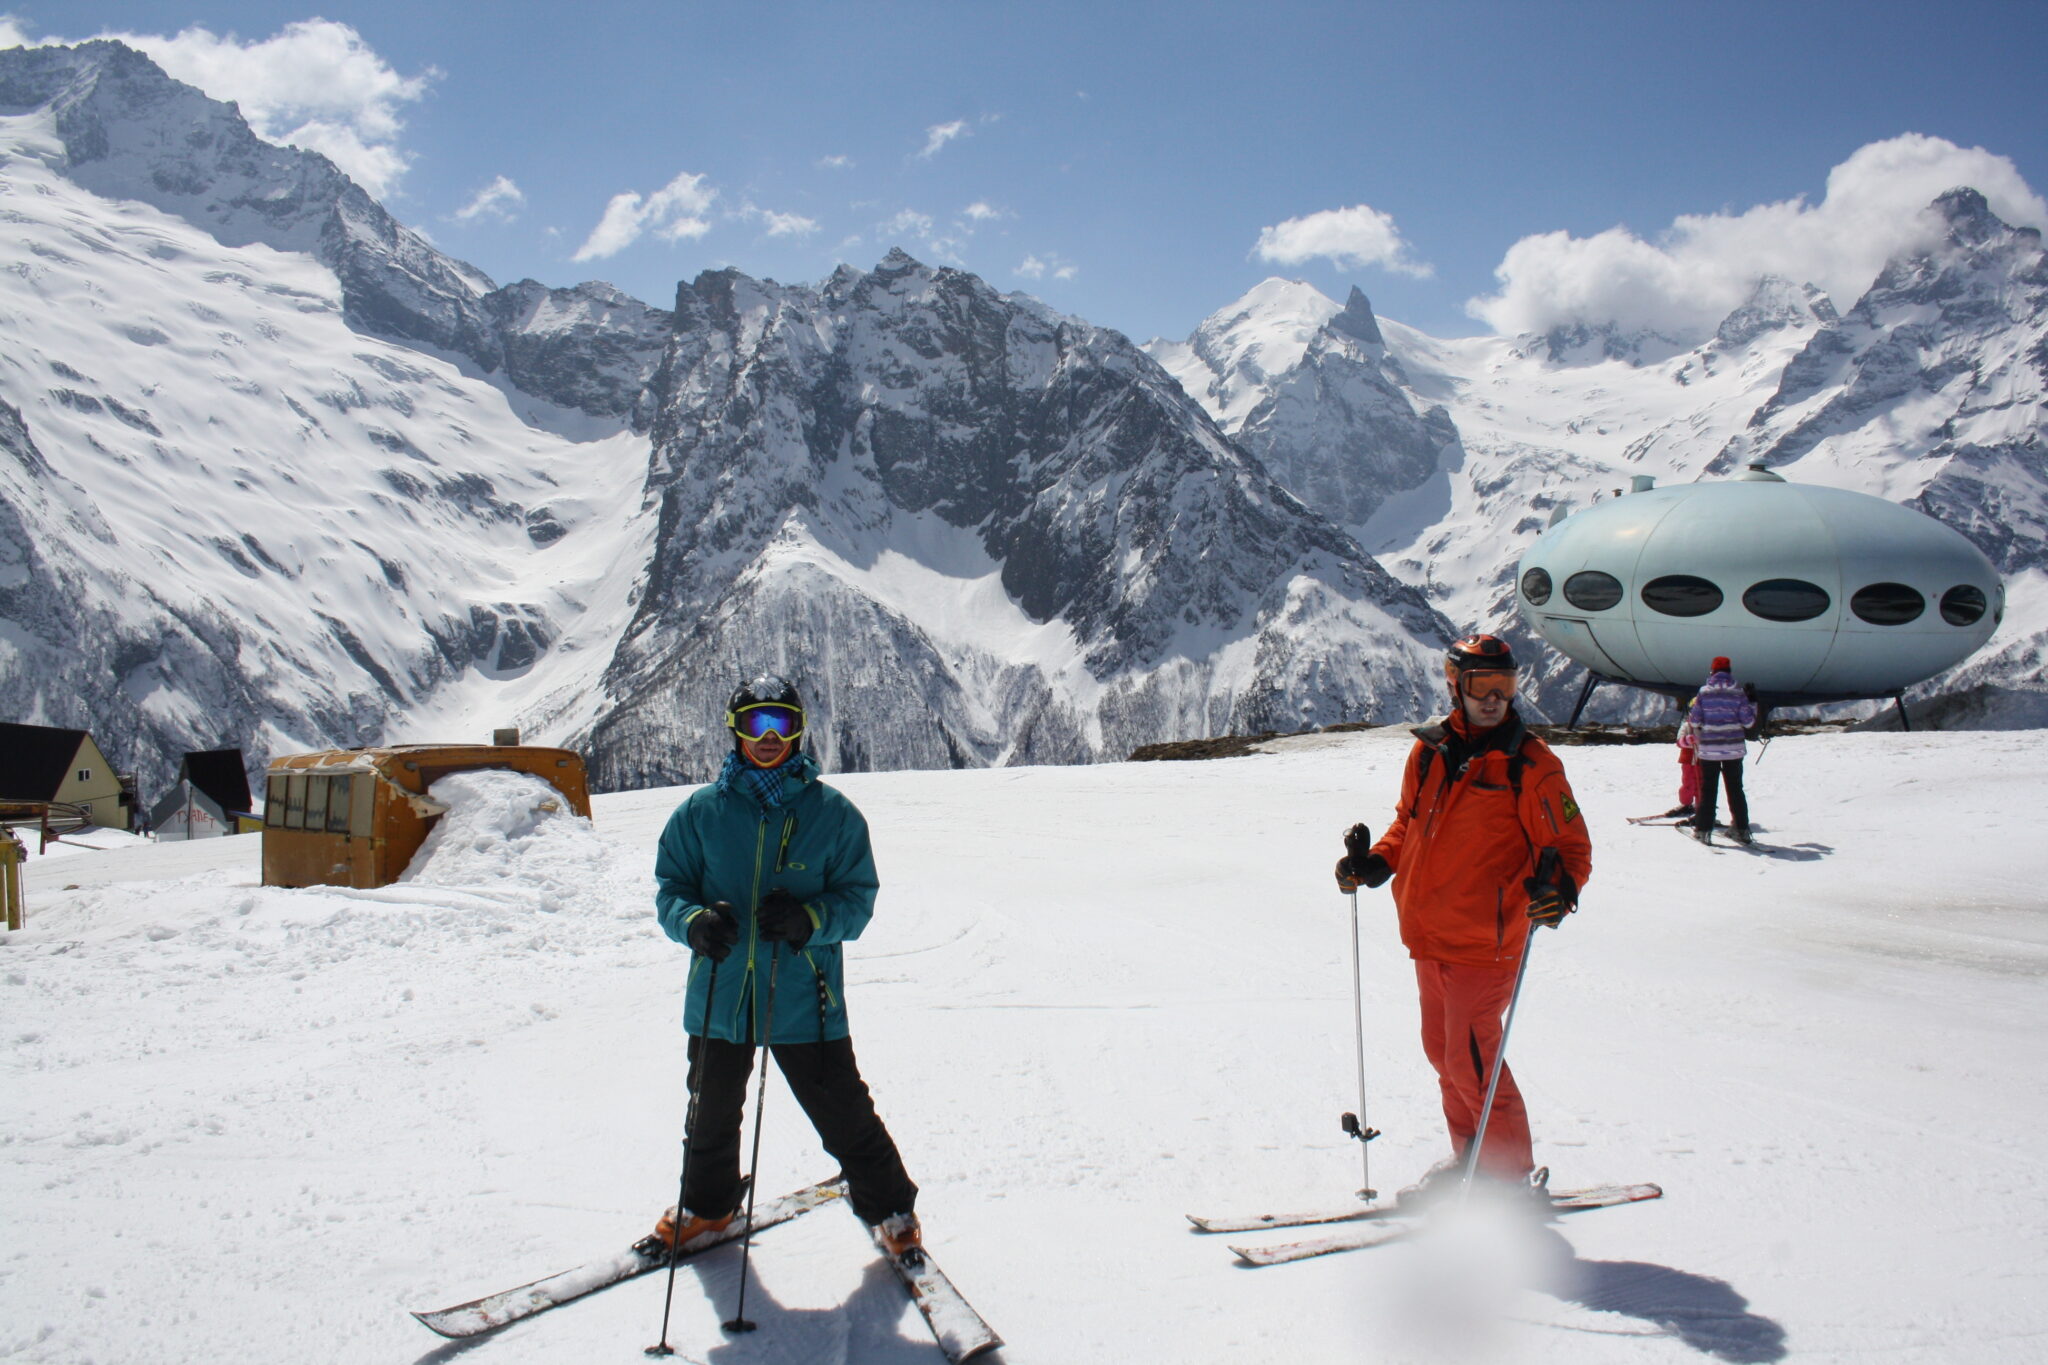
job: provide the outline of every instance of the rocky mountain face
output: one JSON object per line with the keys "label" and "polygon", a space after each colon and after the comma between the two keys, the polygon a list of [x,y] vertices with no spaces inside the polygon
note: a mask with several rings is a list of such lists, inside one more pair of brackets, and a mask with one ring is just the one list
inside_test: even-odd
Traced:
{"label": "rocky mountain face", "polygon": [[[1725,477],[1759,457],[1788,476],[1895,498],[1948,522],[1984,549],[2008,577],[2008,623],[1985,652],[1908,696],[1914,703],[1955,696],[1937,709],[1949,723],[2048,724],[2048,602],[2043,380],[2048,371],[2047,279],[2040,233],[2000,223],[1977,192],[1961,188],[1933,203],[1934,245],[1891,262],[1846,315],[1814,287],[1768,277],[1703,341],[1612,332],[1442,341],[1387,322],[1380,373],[1413,414],[1441,414],[1443,458],[1421,481],[1394,474],[1356,532],[1364,546],[1462,628],[1491,628],[1529,645],[1536,672],[1524,692],[1531,709],[1562,718],[1576,701],[1583,672],[1546,652],[1522,631],[1513,603],[1514,564],[1555,511],[1621,492],[1639,474],[1666,482]],[[1314,407],[1326,355],[1354,344],[1330,325],[1341,310],[1308,287],[1271,280],[1206,321],[1188,343],[1150,347],[1231,434],[1251,445],[1251,416],[1293,392]],[[1357,466],[1323,422],[1375,441],[1348,403],[1322,402],[1316,415],[1281,428],[1263,458],[1297,492],[1328,487]],[[1586,714],[1604,720],[1661,713],[1662,701],[1608,688]],[[1244,356],[1279,357],[1253,374]]]}
{"label": "rocky mountain face", "polygon": [[723,748],[723,699],[737,676],[772,666],[800,679],[814,703],[813,748],[838,768],[1095,760],[1164,738],[1412,715],[1425,708],[1448,623],[1326,517],[1304,506],[1123,337],[901,255],[803,289],[717,271],[679,289],[674,310],[657,310],[603,286],[496,285],[400,225],[321,157],[261,143],[232,108],[206,99],[116,43],[0,52],[0,230],[22,267],[0,279],[12,367],[0,367],[0,523],[17,537],[0,556],[0,708],[12,719],[92,727],[117,762],[161,782],[185,749],[240,745],[257,764],[274,751],[483,734],[503,723],[587,750],[601,786],[706,777]]}
{"label": "rocky mountain face", "polygon": [[[1125,340],[954,270],[932,270],[898,251],[868,274],[844,268],[819,289],[773,286],[730,271],[704,275],[678,292],[676,338],[660,375],[649,496],[660,499],[659,534],[647,586],[606,682],[625,702],[599,726],[594,746],[620,785],[674,774],[678,735],[712,735],[732,663],[769,646],[794,676],[806,677],[831,728],[813,738],[837,767],[1077,761],[1122,753],[1153,736],[1283,728],[1411,713],[1446,623],[1218,432],[1170,378]],[[999,609],[962,630],[974,607],[933,601],[976,595]],[[899,594],[880,580],[914,576],[923,591]]]}

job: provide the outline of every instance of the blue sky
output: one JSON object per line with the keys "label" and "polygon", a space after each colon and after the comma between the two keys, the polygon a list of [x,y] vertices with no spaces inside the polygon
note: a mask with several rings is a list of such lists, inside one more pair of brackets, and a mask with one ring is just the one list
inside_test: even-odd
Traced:
{"label": "blue sky", "polygon": [[1135,337],[1177,336],[1269,274],[1305,279],[1339,300],[1356,283],[1384,315],[1444,336],[1589,321],[1697,331],[1767,270],[1817,280],[1846,308],[1886,253],[1911,242],[1913,209],[1955,182],[1977,183],[2006,218],[2048,228],[2048,126],[2038,95],[2048,7],[2036,4],[1638,3],[1227,4],[1085,3],[640,3],[439,5],[360,0],[307,5],[24,0],[0,19],[0,36],[41,42],[129,34],[182,77],[241,104],[266,134],[326,149],[444,249],[504,281],[605,279],[657,305],[671,302],[676,281],[722,265],[790,282],[819,280],[841,261],[869,267],[896,245]]}

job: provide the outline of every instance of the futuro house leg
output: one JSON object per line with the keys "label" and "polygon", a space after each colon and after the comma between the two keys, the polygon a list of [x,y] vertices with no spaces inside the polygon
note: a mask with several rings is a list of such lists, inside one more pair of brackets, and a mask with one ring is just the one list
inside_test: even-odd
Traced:
{"label": "futuro house leg", "polygon": [[1900,721],[1902,731],[1911,731],[1909,716],[1903,702],[1903,693],[1894,693],[1894,702]]}
{"label": "futuro house leg", "polygon": [[1567,729],[1575,729],[1585,706],[1600,680],[1599,675],[1589,672],[1568,724]]}

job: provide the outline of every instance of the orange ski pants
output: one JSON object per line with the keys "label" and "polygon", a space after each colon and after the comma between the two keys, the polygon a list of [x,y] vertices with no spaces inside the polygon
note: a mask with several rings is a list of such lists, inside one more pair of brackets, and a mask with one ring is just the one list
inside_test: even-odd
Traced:
{"label": "orange ski pants", "polygon": [[[1503,1015],[1512,996],[1516,966],[1486,967],[1420,960],[1414,963],[1420,992],[1423,1047],[1439,1078],[1443,1107],[1455,1155],[1463,1157],[1477,1132],[1490,1069],[1502,1042]],[[1503,1064],[1478,1169],[1489,1177],[1521,1181],[1533,1168],[1532,1139],[1525,1105],[1510,1070]]]}

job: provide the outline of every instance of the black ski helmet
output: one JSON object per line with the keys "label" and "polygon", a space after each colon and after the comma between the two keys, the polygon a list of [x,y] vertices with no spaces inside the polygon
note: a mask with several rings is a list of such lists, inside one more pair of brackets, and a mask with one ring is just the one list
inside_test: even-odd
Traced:
{"label": "black ski helmet", "polygon": [[1479,633],[1461,638],[1450,647],[1445,658],[1445,677],[1454,704],[1462,704],[1461,674],[1474,671],[1515,671],[1517,666],[1507,643],[1494,635]]}
{"label": "black ski helmet", "polygon": [[[732,734],[736,753],[740,747],[739,712],[748,707],[766,704],[787,706],[802,714],[804,708],[799,692],[792,682],[777,674],[763,673],[739,685],[732,694],[727,707],[725,723]],[[801,733],[791,744],[792,753],[801,750],[802,738]]]}

